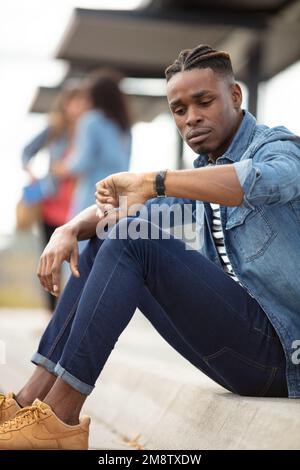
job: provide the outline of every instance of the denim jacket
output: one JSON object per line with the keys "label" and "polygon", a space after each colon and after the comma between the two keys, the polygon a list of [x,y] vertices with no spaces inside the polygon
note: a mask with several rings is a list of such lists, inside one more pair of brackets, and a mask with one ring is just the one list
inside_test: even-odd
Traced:
{"label": "denim jacket", "polygon": [[38,152],[44,148],[48,147],[49,151],[50,160],[53,161],[61,159],[68,145],[66,137],[64,136],[59,137],[48,142],[51,128],[48,126],[41,132],[32,140],[27,144],[23,150],[21,158],[23,166],[24,168],[28,163]]}
{"label": "denim jacket", "polygon": [[78,177],[78,181],[74,196],[73,206],[70,213],[74,215],[78,213],[95,202],[95,187],[96,183],[111,174],[124,171],[128,171],[130,161],[131,147],[131,132],[122,132],[116,123],[99,110],[93,109],[83,114],[77,124],[74,151],[68,160],[67,164],[70,172]]}
{"label": "denim jacket", "polygon": [[[300,397],[300,287],[299,283],[300,265],[300,139],[284,127],[270,128],[264,125],[258,125],[255,119],[249,112],[245,112],[242,122],[228,150],[215,161],[217,165],[232,163],[244,192],[243,202],[237,207],[220,206],[221,221],[224,234],[224,242],[229,260],[242,285],[256,300],[265,312],[273,325],[281,341],[286,357],[286,369],[289,397]],[[197,201],[197,226],[202,240],[201,253],[219,265],[219,257],[214,244],[211,231],[212,215],[209,203]],[[197,168],[208,165],[207,156],[200,154],[193,164]]]}

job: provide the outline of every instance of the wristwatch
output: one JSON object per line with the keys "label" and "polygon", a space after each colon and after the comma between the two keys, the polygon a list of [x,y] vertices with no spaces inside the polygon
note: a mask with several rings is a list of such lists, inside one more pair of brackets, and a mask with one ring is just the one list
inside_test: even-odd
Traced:
{"label": "wristwatch", "polygon": [[154,189],[156,193],[156,197],[166,197],[165,186],[165,180],[167,172],[167,170],[164,170],[160,171],[156,174],[154,182]]}

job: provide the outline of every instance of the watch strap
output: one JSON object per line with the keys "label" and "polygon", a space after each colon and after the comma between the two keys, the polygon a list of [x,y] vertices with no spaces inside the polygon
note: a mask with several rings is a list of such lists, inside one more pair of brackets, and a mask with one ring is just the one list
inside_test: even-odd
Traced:
{"label": "watch strap", "polygon": [[157,197],[166,197],[165,186],[165,181],[167,170],[163,170],[161,171],[160,171],[156,174],[154,183],[154,187],[156,194]]}

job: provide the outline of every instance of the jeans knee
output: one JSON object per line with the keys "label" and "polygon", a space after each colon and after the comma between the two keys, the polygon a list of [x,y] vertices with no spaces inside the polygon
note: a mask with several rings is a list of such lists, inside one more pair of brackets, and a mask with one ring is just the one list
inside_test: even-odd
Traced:
{"label": "jeans knee", "polygon": [[81,254],[81,256],[87,256],[88,258],[91,256],[95,256],[97,253],[104,240],[100,239],[96,236],[92,236],[94,237],[90,238],[87,244],[84,248]]}

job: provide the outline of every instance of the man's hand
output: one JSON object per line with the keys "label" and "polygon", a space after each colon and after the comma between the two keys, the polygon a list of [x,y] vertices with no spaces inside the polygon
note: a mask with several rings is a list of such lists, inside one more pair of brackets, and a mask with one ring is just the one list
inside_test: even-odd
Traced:
{"label": "man's hand", "polygon": [[[95,194],[98,207],[104,212],[107,210],[109,213],[109,208],[115,208],[120,207],[120,212],[125,213],[125,205],[127,208],[127,214],[131,215],[131,207],[136,204],[143,204],[150,198],[154,197],[154,193],[153,184],[154,174],[150,173],[145,173],[141,174],[129,172],[123,172],[114,174],[102,180],[96,184],[96,192]],[[121,201],[118,199],[122,197]]]}
{"label": "man's hand", "polygon": [[63,261],[69,261],[72,274],[76,277],[80,276],[77,265],[78,263],[78,244],[76,235],[73,230],[65,226],[55,230],[49,242],[45,248],[40,258],[37,273],[41,284],[45,290],[58,297],[60,293],[60,280],[61,268]]}

